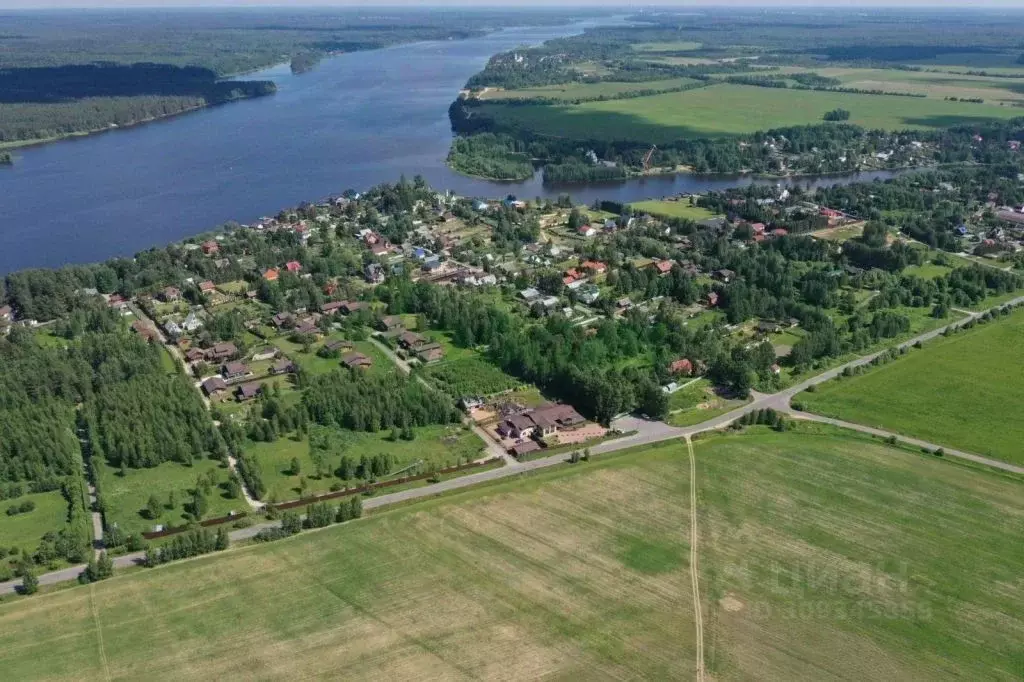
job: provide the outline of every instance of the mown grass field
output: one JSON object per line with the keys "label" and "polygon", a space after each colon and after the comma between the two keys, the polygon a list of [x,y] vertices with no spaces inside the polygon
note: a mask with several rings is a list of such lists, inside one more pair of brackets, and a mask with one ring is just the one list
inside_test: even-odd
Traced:
{"label": "mown grass field", "polygon": [[593,83],[568,83],[510,90],[490,90],[480,96],[484,100],[497,100],[530,98],[573,100],[603,97],[612,97],[627,93],[652,90],[667,90],[697,83],[696,79],[686,78],[677,78],[638,82],[623,82],[605,81]]}
{"label": "mown grass field", "polygon": [[[260,467],[262,479],[267,489],[266,499],[282,502],[299,498],[301,490],[301,479],[306,478],[308,493],[321,494],[330,491],[332,485],[344,483],[332,474],[337,469],[342,453],[358,464],[362,456],[372,457],[381,454],[390,454],[395,464],[394,471],[401,470],[418,461],[441,468],[481,458],[485,444],[473,432],[459,425],[418,427],[414,430],[416,437],[413,441],[390,440],[390,431],[368,433],[334,429],[339,443],[344,442],[344,448],[322,455],[330,473],[320,478],[315,477],[316,467],[310,451],[309,439],[281,438],[272,443],[248,443],[246,452],[254,456]],[[300,473],[294,476],[290,471],[292,457],[299,460]],[[348,485],[355,485],[358,481],[352,480]]]}
{"label": "mown grass field", "polygon": [[887,92],[922,94],[936,98],[952,97],[973,99],[978,98],[987,102],[1019,102],[1024,100],[1024,90],[1013,79],[927,71],[913,71],[890,69],[845,68],[826,68],[813,71],[823,76],[837,78],[842,81],[843,87],[867,90],[881,90]]}
{"label": "mown grass field", "polygon": [[802,393],[799,398],[810,411],[918,437],[939,444],[1018,463],[1024,463],[1024,422],[1020,420],[1021,388],[1024,384],[1024,360],[1020,352],[1020,341],[1024,332],[1024,312],[1018,311],[1008,317],[951,337],[938,339],[892,363],[862,375],[824,384],[814,393]]}
{"label": "mown grass field", "polygon": [[690,205],[689,200],[676,201],[654,200],[647,200],[634,203],[630,205],[633,210],[648,213],[652,215],[663,216],[673,218],[681,218],[698,221],[714,217],[714,213],[704,208]]}
{"label": "mown grass field", "polygon": [[483,111],[501,122],[540,134],[577,139],[622,140],[662,143],[684,138],[735,135],[789,126],[821,124],[824,113],[840,107],[851,112],[850,123],[873,129],[899,130],[936,128],[995,119],[1008,119],[1020,114],[1016,108],[992,105],[952,102],[939,99],[813,91],[797,91],[728,84],[720,84],[693,90],[630,99],[550,106],[504,106],[493,104],[482,106]]}
{"label": "mown grass field", "polygon": [[[689,567],[689,469],[684,445],[676,442],[400,508],[321,532],[123,576],[109,581],[0,605],[0,669],[12,679],[169,679],[346,677],[356,679],[454,678],[691,679],[695,666],[695,630]],[[1021,483],[844,436],[761,433],[696,443],[701,594],[706,664],[713,679],[1013,679],[1020,669],[1019,633],[1024,625],[1023,544],[1010,542],[1024,520]]]}

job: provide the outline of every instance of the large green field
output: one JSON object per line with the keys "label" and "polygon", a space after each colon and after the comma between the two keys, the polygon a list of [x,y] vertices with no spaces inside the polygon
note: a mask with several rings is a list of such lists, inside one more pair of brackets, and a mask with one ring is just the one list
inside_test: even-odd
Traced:
{"label": "large green field", "polygon": [[630,82],[601,81],[594,83],[582,83],[576,82],[510,90],[490,90],[480,95],[483,100],[497,100],[526,98],[533,99],[544,98],[548,99],[571,100],[591,99],[601,97],[611,97],[639,91],[667,90],[697,83],[697,80],[689,78],[677,78],[648,81]]}
{"label": "large green field", "polygon": [[1019,417],[1024,379],[1024,360],[1020,352],[1020,341],[1024,332],[1024,311],[1017,311],[1010,316],[976,329],[934,341],[890,364],[862,375],[820,385],[814,393],[803,393],[799,398],[808,410],[921,438],[939,444],[1018,463],[1024,463],[1024,424]]}
{"label": "large green field", "polygon": [[921,94],[936,98],[952,97],[983,100],[987,102],[1005,102],[1014,103],[1024,100],[1024,93],[1015,80],[1006,78],[927,71],[912,71],[896,69],[838,68],[815,69],[819,75],[840,79],[843,87],[878,91]]}
{"label": "large green field", "polygon": [[505,124],[521,127],[539,134],[580,139],[635,140],[644,142],[663,143],[683,138],[734,135],[789,126],[820,124],[825,113],[840,107],[851,112],[850,123],[873,129],[903,130],[935,128],[994,119],[1009,119],[1021,113],[1014,107],[954,102],[937,99],[815,91],[800,91],[728,84],[719,85],[681,92],[629,99],[554,106],[518,106],[484,105],[483,111]]}
{"label": "large green field", "polygon": [[[0,606],[0,668],[9,679],[375,678],[428,678],[689,679],[694,675],[696,634],[689,566],[689,469],[684,444],[677,442],[383,512],[357,522],[271,544],[233,551]],[[1021,483],[844,436],[760,433],[696,444],[701,605],[706,666],[713,679],[1015,679],[1021,668],[1019,637],[1024,624],[1024,589],[1018,577],[1024,546],[1011,541],[1024,519]]]}
{"label": "large green field", "polygon": [[704,220],[716,216],[712,212],[704,208],[690,205],[689,201],[644,200],[629,205],[635,211],[673,218],[683,218],[696,221]]}

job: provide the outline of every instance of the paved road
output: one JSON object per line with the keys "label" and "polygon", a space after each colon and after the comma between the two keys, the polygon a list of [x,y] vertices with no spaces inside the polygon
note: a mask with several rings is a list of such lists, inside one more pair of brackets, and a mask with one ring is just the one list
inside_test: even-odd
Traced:
{"label": "paved road", "polygon": [[[901,441],[933,450],[942,447],[948,456],[958,457],[1013,473],[1024,473],[1021,467],[857,424],[794,412],[790,406],[791,398],[809,387],[834,379],[847,368],[865,365],[886,351],[881,351],[846,363],[777,393],[768,395],[755,393],[752,401],[733,411],[696,425],[683,428],[627,416],[613,421],[612,427],[622,432],[637,431],[629,436],[601,443],[590,448],[593,454],[603,454],[637,446],[690,437],[700,433],[721,429],[753,410],[770,408],[793,416],[831,424],[883,437],[895,436]],[[428,497],[557,465],[567,461],[568,454],[561,454],[455,478],[427,486],[371,497],[364,501],[364,509],[371,510],[389,505]],[[967,317],[942,328],[919,335],[896,347],[907,347],[933,339],[947,329],[959,327],[984,313],[973,313]],[[40,585],[46,585],[75,579],[85,566],[77,566],[39,576]],[[260,530],[276,526],[276,521],[234,531],[229,535],[234,542],[250,538]],[[137,553],[115,558],[114,567],[129,566],[140,562],[145,554]],[[13,592],[20,581],[0,582],[0,594]],[[1024,303],[1024,295],[1006,303],[1014,305]]]}
{"label": "paved road", "polygon": [[1024,467],[1019,466],[954,449],[945,446],[914,438],[901,435],[864,425],[812,414],[793,411],[788,411],[789,416],[797,419],[828,424],[884,438],[895,437],[901,442],[929,450],[933,452],[940,448],[944,451],[944,455],[958,458],[1017,474],[1024,474]]}

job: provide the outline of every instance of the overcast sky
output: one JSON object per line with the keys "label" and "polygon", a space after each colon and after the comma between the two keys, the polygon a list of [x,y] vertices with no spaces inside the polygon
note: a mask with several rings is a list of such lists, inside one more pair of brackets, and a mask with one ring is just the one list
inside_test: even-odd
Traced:
{"label": "overcast sky", "polygon": [[1024,7],[1024,0],[902,0],[648,0],[637,2],[626,0],[558,0],[555,4],[549,0],[447,0],[432,2],[420,0],[299,0],[293,3],[282,0],[0,0],[0,9],[99,7],[169,7],[173,6],[206,7],[285,6],[289,7],[306,6],[328,7],[333,6],[457,6],[472,7],[501,6],[545,6],[564,7],[568,5],[577,6],[627,7],[662,6],[687,7],[703,5],[719,6],[768,7],[802,6],[807,7],[836,6],[856,8],[868,6],[881,7],[909,6],[919,8],[954,8],[965,9],[978,7],[1016,9]]}

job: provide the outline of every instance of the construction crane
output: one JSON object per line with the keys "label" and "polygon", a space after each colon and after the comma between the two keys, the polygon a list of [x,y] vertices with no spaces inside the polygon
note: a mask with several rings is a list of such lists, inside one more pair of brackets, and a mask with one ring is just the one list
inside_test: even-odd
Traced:
{"label": "construction crane", "polygon": [[651,149],[648,151],[643,160],[643,170],[650,170],[650,163],[654,153],[657,149],[656,145],[652,145]]}

